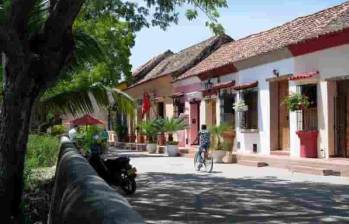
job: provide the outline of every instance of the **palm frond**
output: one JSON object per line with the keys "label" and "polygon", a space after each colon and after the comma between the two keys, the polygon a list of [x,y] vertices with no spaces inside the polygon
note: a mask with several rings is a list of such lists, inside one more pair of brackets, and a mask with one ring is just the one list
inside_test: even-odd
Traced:
{"label": "palm frond", "polygon": [[133,99],[125,93],[119,90],[115,89],[109,88],[100,84],[97,84],[84,88],[70,90],[66,90],[54,95],[42,98],[39,103],[38,107],[40,113],[48,113],[48,112],[65,114],[66,113],[70,113],[74,116],[85,113],[93,113],[96,107],[101,108],[105,108],[113,106],[118,108],[118,110],[129,115],[133,115],[135,105]]}
{"label": "palm frond", "polygon": [[75,29],[73,35],[74,35],[75,47],[75,57],[74,66],[83,64],[87,62],[93,63],[103,61],[105,58],[105,51],[100,44],[99,41],[89,34],[79,29]]}

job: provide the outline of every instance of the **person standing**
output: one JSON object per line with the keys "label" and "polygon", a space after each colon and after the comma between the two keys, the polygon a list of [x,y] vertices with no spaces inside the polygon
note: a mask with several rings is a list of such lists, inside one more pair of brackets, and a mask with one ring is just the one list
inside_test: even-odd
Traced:
{"label": "person standing", "polygon": [[76,140],[76,139],[78,132],[78,127],[79,129],[78,125],[74,125],[73,128],[70,129],[68,133],[69,139],[73,142],[77,141]]}

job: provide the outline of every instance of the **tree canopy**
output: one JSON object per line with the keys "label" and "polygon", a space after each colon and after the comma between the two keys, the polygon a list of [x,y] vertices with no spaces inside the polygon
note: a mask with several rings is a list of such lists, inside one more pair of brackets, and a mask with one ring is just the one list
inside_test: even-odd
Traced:
{"label": "tree canopy", "polygon": [[[165,30],[170,24],[178,22],[180,8],[184,6],[190,6],[190,10],[187,10],[186,15],[190,20],[197,17],[199,11],[204,12],[208,18],[206,25],[216,33],[223,32],[223,28],[218,22],[218,8],[227,6],[226,0],[146,0],[142,1],[120,0],[0,0],[0,50],[4,53],[6,61],[3,65],[5,69],[2,106],[0,116],[0,206],[2,210],[0,214],[0,220],[5,223],[15,220],[19,223],[21,198],[23,190],[23,173],[30,120],[34,103],[50,88],[57,85],[60,80],[69,80],[72,84],[75,79],[79,83],[87,82],[91,79],[107,85],[113,85],[123,74],[126,78],[130,73],[130,65],[124,60],[130,52],[126,49],[133,45],[132,34],[144,27],[158,26]],[[79,45],[87,42],[92,43],[94,38],[98,38],[102,40],[106,37],[116,38],[114,45],[104,51],[104,55],[110,56],[104,61],[100,61],[93,53],[85,55],[78,51]],[[102,42],[91,49],[98,50],[100,46],[112,44],[107,41]],[[95,20],[99,23],[98,27],[85,21]],[[112,29],[106,29],[111,24],[118,24]],[[76,66],[74,73],[69,72],[72,66]],[[119,35],[132,30],[129,35]],[[81,58],[92,59],[87,62]],[[85,35],[84,31],[88,31],[90,35]],[[115,48],[119,54],[113,54]],[[122,44],[123,48],[118,44]]]}

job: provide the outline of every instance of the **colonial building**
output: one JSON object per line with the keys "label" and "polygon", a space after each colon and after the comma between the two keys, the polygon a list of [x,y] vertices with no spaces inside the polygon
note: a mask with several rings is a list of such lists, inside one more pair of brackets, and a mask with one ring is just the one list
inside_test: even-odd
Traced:
{"label": "colonial building", "polygon": [[[185,113],[183,103],[184,105],[184,100],[180,98],[181,92],[174,91],[172,83],[174,79],[188,70],[210,55],[214,51],[219,48],[222,44],[232,41],[231,37],[224,35],[212,37],[204,41],[183,50],[175,54],[170,51],[167,51],[160,55],[155,57],[140,67],[133,73],[134,79],[134,83],[129,86],[125,91],[136,100],[138,105],[136,118],[129,121],[129,131],[131,135],[135,135],[135,127],[144,119],[151,119],[157,117],[177,117]],[[146,93],[151,103],[151,108],[144,118],[142,117],[141,112],[142,101]],[[177,137],[181,147],[185,145],[185,139],[184,132],[178,132]]]}
{"label": "colonial building", "polygon": [[[284,154],[293,157],[301,157],[300,131],[311,131],[316,138],[317,150],[316,156],[320,158],[328,158],[334,156],[349,157],[349,39],[349,1],[342,4],[305,17],[301,17],[278,27],[225,44],[204,60],[175,79],[174,86],[175,92],[182,93],[181,97],[185,100],[185,110],[192,125],[185,135],[187,146],[194,144],[193,139],[197,132],[200,124],[216,125],[224,121],[234,125],[236,133],[235,150],[240,153],[254,153],[263,155]],[[310,102],[310,106],[291,113],[282,101],[289,95],[297,92],[307,96]],[[241,102],[245,102],[246,110],[234,111],[233,106],[234,102]]]}

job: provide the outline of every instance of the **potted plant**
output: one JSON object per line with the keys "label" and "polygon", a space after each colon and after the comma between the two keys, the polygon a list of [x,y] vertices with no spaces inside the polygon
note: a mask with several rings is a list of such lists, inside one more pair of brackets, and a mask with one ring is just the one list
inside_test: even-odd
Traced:
{"label": "potted plant", "polygon": [[309,99],[308,97],[300,93],[291,93],[289,96],[285,97],[285,98],[282,103],[287,106],[288,110],[292,112],[300,110],[303,110],[309,107],[310,104]]}
{"label": "potted plant", "polygon": [[233,105],[233,109],[237,112],[243,112],[248,111],[248,105],[246,105],[245,101],[241,99],[237,100]]}
{"label": "potted plant", "polygon": [[183,118],[164,118],[162,123],[163,127],[162,129],[168,136],[166,147],[166,151],[169,157],[170,156],[178,156],[179,154],[178,146],[178,142],[173,140],[173,134],[178,131],[186,128],[186,125]]}
{"label": "potted plant", "polygon": [[225,154],[225,155],[222,160],[223,160],[224,163],[233,163],[233,153],[232,155],[233,147],[233,143],[229,142],[224,142],[223,144],[223,148],[226,153]]}
{"label": "potted plant", "polygon": [[157,134],[158,132],[157,127],[154,120],[150,121],[145,121],[140,124],[140,129],[141,133],[145,135],[147,137],[147,141],[146,150],[150,153],[155,153],[157,148],[156,139]]}
{"label": "potted plant", "polygon": [[224,123],[221,124],[217,126],[214,126],[210,128],[210,132],[212,136],[212,147],[213,151],[212,153],[213,161],[216,163],[221,163],[223,162],[223,158],[226,154],[226,150],[225,152],[224,149],[222,142],[222,134],[231,128],[230,127],[228,124]]}

